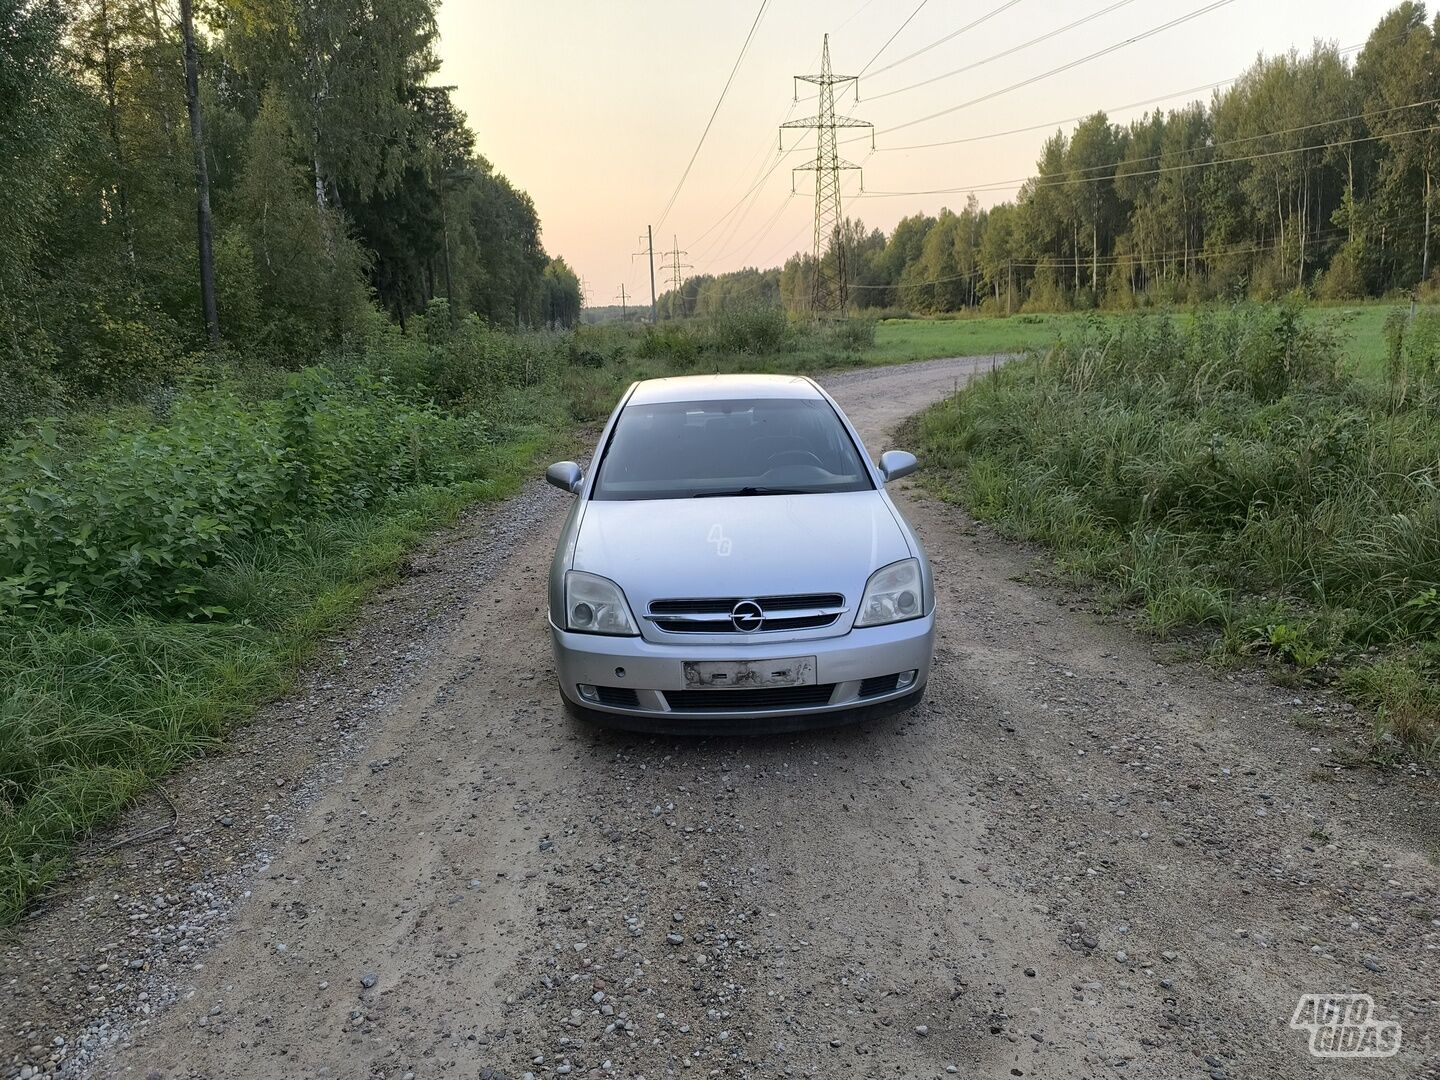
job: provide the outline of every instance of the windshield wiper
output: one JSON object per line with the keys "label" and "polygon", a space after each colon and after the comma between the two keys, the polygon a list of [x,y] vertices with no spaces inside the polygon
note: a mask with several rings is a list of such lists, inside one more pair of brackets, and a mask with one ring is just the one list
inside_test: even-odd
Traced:
{"label": "windshield wiper", "polygon": [[692,497],[697,498],[773,495],[792,495],[808,493],[802,490],[776,487],[747,486],[739,488],[695,493]]}

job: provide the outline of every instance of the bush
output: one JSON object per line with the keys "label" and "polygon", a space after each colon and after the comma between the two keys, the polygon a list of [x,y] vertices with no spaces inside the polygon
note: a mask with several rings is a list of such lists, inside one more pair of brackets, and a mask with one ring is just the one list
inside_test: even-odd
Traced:
{"label": "bush", "polygon": [[783,309],[772,307],[730,311],[717,316],[711,326],[712,345],[720,351],[742,353],[755,355],[785,351],[792,343],[791,323]]}
{"label": "bush", "polygon": [[666,359],[683,368],[693,366],[701,351],[701,342],[688,323],[667,323],[659,326],[648,327],[636,348],[635,355],[642,359]]}
{"label": "bush", "polygon": [[826,327],[825,335],[829,344],[848,353],[860,352],[875,347],[877,323],[872,319],[850,318],[830,324]]}
{"label": "bush", "polygon": [[102,427],[93,447],[64,446],[52,424],[39,424],[32,434],[14,440],[0,460],[0,614],[86,606],[139,605],[203,615],[224,614],[199,593],[200,573],[233,544],[284,530],[292,520],[309,515],[364,509],[406,486],[454,479],[457,447],[479,435],[474,422],[408,404],[387,383],[366,375],[345,383],[324,369],[310,369],[294,376],[281,400],[248,405],[223,388],[181,396],[167,422],[135,430],[118,421]]}

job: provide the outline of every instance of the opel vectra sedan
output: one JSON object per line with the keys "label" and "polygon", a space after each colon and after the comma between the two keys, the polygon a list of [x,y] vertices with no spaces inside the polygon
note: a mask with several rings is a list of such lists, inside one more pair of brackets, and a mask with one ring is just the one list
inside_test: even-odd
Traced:
{"label": "opel vectra sedan", "polygon": [[765,732],[828,725],[908,708],[920,700],[932,663],[935,600],[930,569],[919,540],[886,493],[884,484],[917,468],[913,454],[890,450],[872,465],[853,426],[826,392],[807,377],[718,375],[651,380],[631,385],[605,426],[589,476],[573,461],[550,465],[546,480],[576,496],[556,550],[549,582],[549,619],[561,692],[571,715],[607,726],[682,733]]}

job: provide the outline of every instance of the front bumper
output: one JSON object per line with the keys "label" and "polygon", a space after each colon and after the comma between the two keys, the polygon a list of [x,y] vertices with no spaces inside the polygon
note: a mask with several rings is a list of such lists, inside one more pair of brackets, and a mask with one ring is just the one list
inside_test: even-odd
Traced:
{"label": "front bumper", "polygon": [[[884,626],[855,629],[844,635],[823,639],[748,640],[725,644],[657,643],[638,637],[617,637],[572,633],[551,625],[552,643],[561,690],[569,706],[590,718],[614,726],[677,731],[713,731],[719,725],[732,730],[786,730],[843,720],[858,709],[870,714],[884,711],[884,706],[906,707],[918,700],[930,672],[933,653],[934,611],[922,618]],[[703,711],[671,707],[665,693],[687,690],[682,664],[687,661],[754,661],[789,658],[799,655],[816,657],[815,684],[834,686],[827,700],[793,707],[705,707]],[[581,684],[634,691],[634,706],[612,704],[583,698],[577,688]],[[888,691],[861,696],[862,682],[913,671],[914,679]],[[720,701],[737,690],[706,690]]]}

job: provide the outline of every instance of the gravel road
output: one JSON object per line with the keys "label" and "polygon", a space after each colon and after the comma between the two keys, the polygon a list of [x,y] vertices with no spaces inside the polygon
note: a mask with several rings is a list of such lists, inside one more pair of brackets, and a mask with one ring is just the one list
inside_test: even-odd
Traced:
{"label": "gravel road", "polygon": [[[263,1077],[917,1077],[1174,1078],[1440,1077],[1440,783],[1423,768],[1346,767],[1362,719],[1330,696],[1179,661],[1037,570],[1044,560],[903,482],[897,498],[929,547],[941,613],[935,670],[925,703],[906,715],[850,729],[783,738],[695,741],[592,731],[566,719],[558,704],[544,622],[546,570],[567,498],[537,484],[438,539],[350,633],[329,642],[299,688],[241,731],[226,752],[184,768],[167,786],[179,821],[162,839],[101,849],[170,815],[166,803],[146,802],[89,854],[0,951],[0,1073],[6,1076]],[[824,378],[878,455],[898,422],[948,393],[990,360],[946,360]],[[1378,1016],[1404,1025],[1396,1058],[1336,1063],[1313,1059],[1290,1019],[1302,993],[1369,992]]]}

